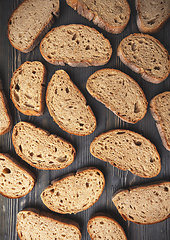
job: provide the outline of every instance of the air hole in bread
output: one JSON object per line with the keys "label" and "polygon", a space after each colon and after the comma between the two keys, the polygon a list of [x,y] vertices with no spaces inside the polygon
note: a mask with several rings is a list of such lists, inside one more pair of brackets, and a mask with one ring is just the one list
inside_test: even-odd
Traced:
{"label": "air hole in bread", "polygon": [[55,146],[55,152],[57,152],[57,148]]}
{"label": "air hole in bread", "polygon": [[139,113],[140,111],[139,105],[137,101],[134,105],[134,113]]}
{"label": "air hole in bread", "polygon": [[90,50],[90,46],[88,44],[85,49],[86,50]]}
{"label": "air hole in bread", "polygon": [[19,85],[17,84],[16,83],[15,88],[18,92],[20,89]]}
{"label": "air hole in bread", "polygon": [[19,145],[19,149],[22,154],[22,147],[23,146]]}
{"label": "air hole in bread", "polygon": [[0,159],[1,161],[5,161],[5,159],[1,158]]}
{"label": "air hole in bread", "polygon": [[86,186],[88,189],[89,185],[89,184],[90,183],[86,182]]}
{"label": "air hole in bread", "polygon": [[19,97],[16,93],[15,91],[14,93],[14,97],[17,103],[18,101],[19,103]]}
{"label": "air hole in bread", "polygon": [[69,93],[69,90],[67,86],[66,91],[66,93]]}
{"label": "air hole in bread", "polygon": [[166,187],[164,187],[164,191],[168,192],[170,190]]}
{"label": "air hole in bread", "polygon": [[55,94],[57,94],[57,87],[55,90]]}
{"label": "air hole in bread", "polygon": [[76,43],[79,44],[79,40],[76,40]]}
{"label": "air hole in bread", "polygon": [[104,225],[103,224],[105,223],[101,221],[100,224]]}
{"label": "air hole in bread", "polygon": [[49,164],[53,164],[54,162],[53,161],[49,161]]}
{"label": "air hole in bread", "polygon": [[32,157],[34,154],[35,153],[31,152],[28,154]]}
{"label": "air hole in bread", "polygon": [[54,189],[51,189],[50,192],[53,193],[54,193]]}
{"label": "air hole in bread", "polygon": [[76,37],[76,33],[75,33],[72,38],[72,40],[75,40],[77,36]]}
{"label": "air hole in bread", "polygon": [[126,133],[124,132],[117,132],[117,135],[120,135]]}
{"label": "air hole in bread", "polygon": [[142,143],[139,141],[134,140],[135,145],[137,146],[141,146]]}
{"label": "air hole in bread", "polygon": [[154,69],[156,70],[160,70],[160,67],[159,66],[155,66]]}
{"label": "air hole in bread", "polygon": [[4,174],[10,174],[11,172],[12,171],[8,168],[4,168],[3,171]]}
{"label": "air hole in bread", "polygon": [[130,214],[129,217],[130,219],[134,220],[134,219]]}
{"label": "air hole in bread", "polygon": [[150,162],[154,162],[155,160],[156,159],[152,158],[151,157]]}
{"label": "air hole in bread", "polygon": [[147,22],[149,25],[153,25],[155,23],[155,19],[153,19]]}
{"label": "air hole in bread", "polygon": [[37,155],[37,157],[42,158],[42,154],[38,154],[40,155]]}

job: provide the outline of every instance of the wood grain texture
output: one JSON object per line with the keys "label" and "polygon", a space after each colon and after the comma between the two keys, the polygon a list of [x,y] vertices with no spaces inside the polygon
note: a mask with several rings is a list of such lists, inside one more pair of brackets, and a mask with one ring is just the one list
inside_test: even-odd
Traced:
{"label": "wood grain texture", "polygon": [[[23,163],[32,170],[37,177],[37,181],[33,190],[26,196],[18,200],[14,200],[8,199],[0,195],[0,240],[19,240],[16,231],[16,216],[19,211],[26,207],[36,207],[48,211],[40,199],[40,194],[49,183],[57,177],[75,171],[79,168],[87,166],[94,166],[100,169],[104,173],[106,180],[106,187],[101,197],[98,202],[86,211],[68,217],[80,223],[83,240],[91,240],[86,229],[87,223],[91,215],[99,211],[110,214],[124,229],[129,240],[170,240],[170,219],[160,223],[152,225],[141,226],[130,222],[125,222],[118,213],[112,202],[111,198],[114,192],[120,188],[160,180],[170,180],[170,153],[163,146],[154,121],[149,111],[143,119],[134,125],[123,122],[102,104],[98,102],[89,95],[85,88],[86,82],[89,76],[97,70],[104,68],[115,68],[124,72],[136,80],[143,90],[147,98],[148,102],[156,95],[166,90],[170,90],[170,76],[163,82],[157,85],[145,81],[137,74],[133,72],[124,65],[120,61],[116,54],[117,47],[121,40],[128,35],[135,32],[139,32],[136,23],[136,13],[134,4],[134,0],[129,1],[131,9],[131,17],[129,22],[123,33],[116,35],[110,34],[102,30],[78,14],[66,4],[65,0],[61,0],[60,17],[55,21],[54,28],[63,24],[79,23],[94,27],[106,37],[110,40],[113,49],[113,53],[110,61],[103,67],[74,68],[67,66],[53,66],[46,62],[42,57],[39,50],[39,46],[35,48],[32,52],[25,54],[18,51],[11,46],[7,37],[7,22],[12,12],[23,0],[0,0],[0,74],[13,119],[15,125],[19,120],[31,122],[36,125],[62,137],[71,142],[78,152],[72,165],[64,169],[55,171],[47,171],[37,170]],[[41,61],[46,67],[48,72],[47,79],[47,83],[56,70],[63,69],[69,74],[72,80],[82,92],[87,99],[88,104],[90,105],[97,119],[97,129],[91,135],[84,137],[74,136],[63,131],[53,121],[46,108],[43,116],[37,117],[29,117],[24,115],[16,110],[9,97],[9,91],[10,81],[12,74],[20,65],[26,61],[33,61],[36,60]],[[131,130],[141,134],[155,144],[162,159],[162,169],[160,174],[156,177],[152,179],[144,179],[134,175],[129,172],[125,172],[113,167],[109,163],[103,162],[93,157],[89,151],[89,147],[92,140],[101,133],[116,128],[123,128]],[[20,161],[23,162],[16,154],[11,140],[11,132],[0,137],[0,151],[9,153]],[[156,38],[164,45],[166,49],[170,52],[170,18],[163,29],[159,32],[153,35]]]}

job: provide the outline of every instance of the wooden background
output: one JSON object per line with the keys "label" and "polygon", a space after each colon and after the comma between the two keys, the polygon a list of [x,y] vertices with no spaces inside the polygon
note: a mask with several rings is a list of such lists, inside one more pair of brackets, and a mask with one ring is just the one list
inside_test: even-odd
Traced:
{"label": "wooden background", "polygon": [[[102,195],[98,202],[89,209],[76,215],[66,216],[79,222],[82,234],[82,239],[86,240],[90,239],[86,229],[87,223],[92,214],[98,211],[108,213],[113,217],[121,224],[125,231],[129,240],[170,240],[170,219],[157,224],[142,226],[123,220],[117,211],[111,200],[113,193],[121,187],[127,187],[139,184],[152,182],[158,180],[170,180],[170,153],[163,146],[154,121],[148,109],[147,113],[143,120],[134,125],[123,122],[109,110],[90,96],[86,90],[85,85],[88,77],[98,69],[107,68],[115,68],[121,70],[136,80],[143,89],[148,101],[157,94],[170,89],[170,76],[163,82],[157,85],[145,81],[139,75],[134,73],[123,64],[116,55],[116,50],[119,43],[123,38],[131,33],[138,32],[136,21],[136,12],[133,0],[129,2],[131,9],[131,18],[124,32],[118,35],[110,34],[100,29],[84,18],[80,16],[66,4],[65,0],[61,0],[60,17],[55,22],[54,27],[64,24],[79,23],[94,27],[106,37],[110,40],[113,49],[113,53],[111,59],[108,64],[102,67],[74,68],[67,66],[62,67],[50,65],[42,57],[39,50],[39,46],[35,48],[32,52],[25,54],[18,51],[11,46],[7,37],[7,22],[12,12],[23,0],[0,0],[0,77],[3,83],[5,93],[7,97],[14,122],[14,124],[22,120],[31,122],[47,130],[64,138],[69,141],[75,146],[77,153],[75,160],[72,165],[62,170],[52,171],[47,171],[37,170],[29,166],[25,163],[37,176],[37,181],[35,187],[27,196],[14,200],[8,199],[0,195],[0,240],[15,240],[19,239],[16,232],[16,216],[19,211],[26,207],[36,207],[48,211],[48,210],[43,204],[40,198],[40,194],[51,181],[57,177],[75,171],[81,167],[90,166],[98,167],[104,174],[106,179],[106,186]],[[39,60],[46,66],[48,73],[47,83],[56,70],[63,69],[67,71],[73,81],[82,92],[87,99],[88,104],[91,106],[97,119],[97,128],[93,134],[85,137],[80,137],[69,134],[60,129],[53,121],[46,108],[43,116],[39,117],[29,117],[22,114],[16,110],[9,96],[9,92],[10,80],[14,71],[27,60]],[[118,169],[105,162],[100,161],[92,156],[89,151],[89,147],[92,140],[101,133],[116,128],[123,128],[132,130],[137,132],[149,139],[155,144],[160,154],[162,162],[162,169],[159,175],[152,179],[144,179],[136,176],[127,171],[127,173]],[[4,136],[0,136],[0,152],[7,152],[20,161],[23,162],[15,153],[11,138],[12,131]],[[170,18],[163,29],[153,36],[163,43],[166,49],[170,52]]]}

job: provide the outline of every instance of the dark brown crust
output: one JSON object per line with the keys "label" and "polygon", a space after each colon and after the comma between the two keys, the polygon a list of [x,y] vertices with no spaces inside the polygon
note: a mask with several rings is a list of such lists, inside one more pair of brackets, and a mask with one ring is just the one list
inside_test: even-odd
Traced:
{"label": "dark brown crust", "polygon": [[[20,51],[24,53],[27,53],[33,50],[39,43],[43,37],[51,28],[55,21],[55,20],[52,14],[51,13],[51,18],[50,16],[49,20],[43,28],[44,29],[41,29],[39,33],[27,48],[20,49],[15,46],[14,45],[11,40],[10,37],[9,29],[10,21],[13,15],[23,3],[27,1],[28,0],[24,0],[23,2],[19,4],[19,5],[13,12],[10,17],[8,21],[8,28],[7,35],[10,42],[13,47]],[[59,9],[55,12],[52,13],[57,17],[59,17]]]}
{"label": "dark brown crust", "polygon": [[94,12],[87,7],[89,6],[87,6],[79,1],[80,0],[66,0],[67,4],[75,10],[81,15],[86,18],[90,21],[93,21],[94,24],[108,32],[114,34],[118,34],[122,32],[125,28],[128,23],[128,22],[130,18],[130,13],[131,11],[128,2],[125,0],[125,1],[127,4],[129,13],[125,24],[117,27],[110,24],[106,22],[101,18],[99,17],[97,12]]}
{"label": "dark brown crust", "polygon": [[[142,78],[149,82],[157,84],[160,83],[165,80],[168,76],[170,72],[170,57],[168,52],[164,47],[158,40],[151,36],[146,34],[141,34],[135,33],[133,34],[132,34],[123,39],[120,43],[117,50],[117,56],[119,56],[121,61],[128,67],[133,71],[140,74]],[[158,44],[163,48],[167,55],[169,60],[169,72],[164,77],[160,78],[159,79],[151,76],[146,73],[143,68],[141,68],[136,65],[130,61],[124,56],[121,45],[122,41],[132,35],[135,36],[141,36],[146,37],[150,39]]]}
{"label": "dark brown crust", "polygon": [[1,191],[0,194],[3,196],[7,198],[16,199],[16,198],[20,198],[26,195],[30,192],[31,192],[35,184],[36,179],[33,173],[19,162],[8,154],[6,153],[2,153],[0,154],[4,156],[4,158],[8,158],[8,162],[9,161],[15,166],[19,167],[21,170],[22,171],[23,171],[30,175],[30,179],[31,178],[33,183],[34,183],[32,187],[27,193],[20,196],[12,197],[9,195],[8,196],[4,194]]}
{"label": "dark brown crust", "polygon": [[[99,199],[103,192],[105,185],[105,179],[103,174],[100,170],[95,167],[83,167],[85,168],[78,169],[76,172],[70,173],[54,180],[51,183],[48,187],[43,190],[45,190],[52,187],[56,182],[60,182],[67,178],[72,177],[70,176],[75,176],[79,173],[86,171],[92,170],[100,172],[103,178],[103,184],[104,182],[103,186],[102,191],[97,200],[88,207],[81,210],[82,211],[74,212],[74,214],[75,214],[79,212],[83,211],[89,208],[95,204]],[[72,214],[72,212],[70,213],[66,212],[68,213],[65,213],[61,211],[62,212],[58,211],[57,211],[58,213],[63,214]],[[41,199],[45,205],[46,205],[43,200],[43,192],[45,191],[43,191],[40,196],[41,196]],[[50,208],[49,204],[48,206],[45,207],[47,207],[51,210],[54,211],[54,209]]]}
{"label": "dark brown crust", "polygon": [[159,95],[163,95],[167,93],[170,93],[170,92],[166,91],[167,92],[164,92],[155,96],[151,101],[150,104],[150,111],[153,117],[156,122],[156,125],[162,141],[164,147],[169,151],[170,151],[170,144],[169,144],[164,132],[162,124],[163,124],[163,123],[160,117],[159,116],[158,112],[157,112],[155,100]]}
{"label": "dark brown crust", "polygon": [[103,34],[99,33],[96,29],[80,24],[71,24],[67,25],[62,25],[56,28],[59,28],[63,28],[61,27],[80,25],[78,26],[85,27],[91,29],[91,30],[96,32],[104,38],[102,39],[105,39],[110,47],[110,55],[108,60],[104,61],[96,61],[89,59],[89,60],[78,62],[80,61],[71,61],[66,58],[64,60],[60,59],[56,60],[57,59],[51,59],[46,56],[42,53],[42,46],[41,48],[44,39],[53,31],[55,31],[56,27],[52,29],[52,30],[48,32],[42,40],[40,44],[40,51],[43,58],[48,62],[54,65],[58,65],[65,66],[63,65],[67,64],[72,67],[82,67],[95,66],[99,66],[104,65],[109,62],[110,59],[112,54],[112,48],[110,43],[109,40],[104,37]]}
{"label": "dark brown crust", "polygon": [[[36,128],[39,131],[47,134],[48,136],[51,135],[55,138],[57,137],[58,138],[62,141],[72,146],[73,156],[73,161],[66,166],[62,167],[59,168],[60,169],[66,168],[67,166],[71,165],[75,158],[76,152],[75,148],[73,147],[71,143],[58,136],[54,134],[50,134],[49,132],[45,130],[35,126],[34,124],[22,121],[23,124],[24,123],[31,125],[31,126]],[[14,147],[15,150],[17,154],[18,155],[25,161],[32,166],[38,169],[47,170],[58,170],[58,168],[55,168],[57,169],[51,168],[44,168],[38,167],[33,164],[28,160],[30,159],[25,158],[24,155],[20,153],[20,152],[16,146],[15,142],[14,138],[15,139],[14,133],[15,129],[17,126],[18,122],[14,127],[12,135],[12,140]],[[19,124],[20,123],[21,123],[20,121]]]}
{"label": "dark brown crust", "polygon": [[[81,134],[81,131],[79,134],[75,134],[75,133],[73,130],[72,132],[67,130],[63,127],[61,126],[60,122],[57,122],[55,118],[55,116],[51,110],[51,109],[48,103],[48,95],[49,95],[48,93],[49,89],[51,86],[50,87],[50,82],[49,82],[47,87],[46,94],[46,104],[49,112],[54,121],[58,124],[61,129],[71,134],[77,135],[80,136],[85,136],[90,134],[94,132],[96,128],[97,123],[96,120],[96,119],[92,110],[90,107],[91,106],[87,106],[89,111],[94,119],[95,121],[95,126],[93,130],[93,131],[90,132],[86,134]],[[84,96],[80,91],[76,85],[72,82],[69,75],[67,74],[69,78],[70,82],[71,81],[75,88],[79,93],[84,100],[85,101],[87,102],[85,97]],[[56,70],[55,74],[57,72]],[[50,97],[52,97],[51,95]]]}
{"label": "dark brown crust", "polygon": [[[19,111],[26,115],[31,116],[39,116],[43,115],[45,108],[45,87],[44,85],[46,84],[47,72],[45,66],[41,63],[43,66],[43,77],[41,83],[41,90],[40,97],[41,101],[40,106],[40,111],[36,112],[38,111],[30,110],[24,110],[20,109],[20,108],[16,103],[13,96],[12,91],[13,79],[15,78],[15,74],[21,69],[23,65],[29,63],[33,63],[33,62],[27,61],[25,62],[13,73],[13,77],[11,78],[10,91],[10,97],[13,102],[14,105],[18,110]],[[34,61],[34,62],[38,62],[39,61]]]}
{"label": "dark brown crust", "polygon": [[[161,159],[159,154],[154,144],[149,141],[151,140],[147,139],[140,134],[137,133],[129,130],[123,129],[113,129],[115,130],[111,130],[105,133],[100,134],[97,138],[96,136],[92,142],[91,141],[90,148],[90,153],[95,157],[103,161],[108,162],[108,161],[100,157],[101,158],[99,158],[92,153],[92,145],[93,141],[95,141],[103,135],[105,135],[111,132],[118,132],[118,131],[122,132],[122,131],[127,133],[131,133],[137,135],[138,135],[143,138],[147,141],[153,146],[155,151],[159,157],[159,171],[158,173],[154,175],[149,177],[144,175],[144,176],[138,174],[133,171],[128,170],[129,171],[136,175],[140,177],[147,178],[151,178],[156,176],[160,173],[161,169]],[[115,166],[121,170],[126,171],[127,171],[127,169],[125,169]],[[110,164],[112,165],[111,162]]]}
{"label": "dark brown crust", "polygon": [[[81,240],[81,236],[80,227],[78,223],[70,219],[67,219],[57,215],[54,215],[54,214],[42,211],[38,210],[40,209],[31,208],[27,208],[25,209],[20,212],[19,213],[23,212],[28,211],[32,214],[39,215],[41,217],[43,217],[50,218],[50,219],[55,221],[56,222],[61,223],[65,225],[71,225],[71,226],[76,228],[79,232],[79,240]],[[18,220],[16,226],[16,227],[18,235],[21,240],[23,239],[18,228]]]}
{"label": "dark brown crust", "polygon": [[[135,80],[131,78],[131,77],[124,73],[119,70],[115,69],[111,69],[105,68],[107,69],[101,69],[93,73],[88,79],[86,84],[86,88],[87,90],[94,98],[102,103],[116,115],[122,120],[126,122],[134,124],[141,120],[142,119],[143,119],[147,111],[147,107],[148,103],[146,99],[145,95],[142,89]],[[139,88],[142,93],[143,97],[145,101],[146,105],[145,113],[143,115],[139,120],[133,121],[129,121],[123,117],[119,115],[116,111],[109,106],[109,104],[107,104],[103,103],[101,99],[99,99],[101,98],[97,96],[97,94],[92,93],[88,87],[88,82],[90,77],[91,78],[92,75],[100,72],[103,72],[105,70],[113,70],[117,72],[125,75],[126,77],[131,79],[131,81],[133,81]]]}
{"label": "dark brown crust", "polygon": [[[149,187],[155,186],[155,185],[157,186],[163,184],[168,183],[170,182],[166,181],[161,180],[163,181],[158,181],[154,183],[145,184],[137,186],[130,187],[127,189],[120,189],[116,192],[114,194],[112,198],[112,202],[114,203],[114,201],[113,200],[116,195],[121,192],[128,192],[134,189],[138,188],[138,189],[142,188],[143,189]],[[153,223],[142,223],[136,222],[129,218],[129,219],[125,217],[125,216],[120,213],[119,209],[117,209],[120,214],[125,221],[127,220],[133,222],[137,224],[144,225],[149,225],[161,222],[169,218],[170,216],[170,215],[164,219],[160,221],[157,221]]]}

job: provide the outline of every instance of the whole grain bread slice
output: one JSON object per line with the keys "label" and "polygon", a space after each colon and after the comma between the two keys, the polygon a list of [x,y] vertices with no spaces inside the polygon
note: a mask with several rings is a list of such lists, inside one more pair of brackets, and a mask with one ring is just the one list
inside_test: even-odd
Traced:
{"label": "whole grain bread slice", "polygon": [[140,31],[144,33],[154,33],[160,30],[164,25],[170,16],[170,1],[168,0],[163,0],[165,1],[159,0],[136,0],[137,18],[137,24]]}
{"label": "whole grain bread slice", "polygon": [[39,116],[43,114],[44,113],[45,103],[45,92],[46,74],[46,70],[44,65],[40,62],[36,61],[30,62],[31,61],[27,61],[19,67],[13,74],[13,76],[11,80],[10,89],[10,95],[13,102],[15,106],[18,110],[24,114],[29,115]]}
{"label": "whole grain bread slice", "polygon": [[22,2],[12,14],[8,22],[8,37],[10,41],[11,45],[20,51],[26,53],[32,51],[38,44],[42,38],[49,30],[52,26],[55,20],[53,15],[58,16],[59,10],[59,0],[26,0]]}
{"label": "whole grain bread slice", "polygon": [[29,171],[29,170],[22,166],[22,164],[8,154],[4,154],[0,153],[0,194],[8,198],[18,198],[22,197],[26,195],[33,189],[35,181],[35,177],[32,172]]}
{"label": "whole grain bread slice", "polygon": [[83,211],[87,209],[96,203],[100,197],[103,191],[105,184],[105,179],[103,173],[96,168],[92,167],[90,168],[84,168],[80,169],[75,173],[71,173],[67,175],[62,177],[61,179],[57,179],[51,182],[51,185],[46,188],[41,194],[41,198],[43,202],[50,210],[63,214],[70,214],[74,213],[75,214],[79,212]]}
{"label": "whole grain bread slice", "polygon": [[90,107],[86,104],[86,100],[82,93],[79,90],[70,79],[69,75],[63,70],[57,70],[52,77],[48,85],[46,95],[46,103],[50,114],[53,118],[56,123],[64,130],[72,134],[84,136],[90,134],[95,130],[96,126],[96,119]]}
{"label": "whole grain bread slice", "polygon": [[56,170],[64,168],[70,165],[74,160],[76,151],[72,145],[68,142],[63,139],[44,130],[36,127],[36,126],[30,123],[20,121],[14,127],[12,135],[12,140],[16,153],[24,160],[32,166],[39,169],[48,170]]}
{"label": "whole grain bread slice", "polygon": [[149,140],[137,133],[128,130],[120,129],[115,129],[100,135],[93,140],[90,146],[90,151],[93,156],[101,160],[109,162],[112,165],[122,170],[126,171],[128,170],[133,173],[141,177],[148,178],[154,177],[158,175],[161,169],[161,162],[159,154],[156,149],[156,148]]}
{"label": "whole grain bread slice", "polygon": [[165,148],[169,151],[170,151],[170,107],[169,109],[170,103],[170,91],[166,91],[157,95],[151,100],[150,105],[150,110],[152,115],[156,122],[156,125],[158,130],[163,144]]}
{"label": "whole grain bread slice", "polygon": [[128,190],[121,189],[116,192],[112,199],[113,202],[121,215],[124,219],[125,220],[131,221],[138,224],[152,224],[160,222],[165,220],[170,217],[170,204],[169,206],[170,198],[170,182],[164,181],[165,182],[161,181],[163,182],[155,183],[143,186],[137,186],[126,189]]}
{"label": "whole grain bread slice", "polygon": [[121,41],[119,45],[117,50],[117,54],[122,62],[135,72],[140,73],[142,78],[146,80],[147,81],[157,84],[163,81],[168,77],[170,70],[170,59],[168,51],[164,48],[164,47],[158,40],[151,36],[146,34],[139,34],[135,33],[128,36]]}
{"label": "whole grain bread slice", "polygon": [[45,60],[52,64],[57,65],[63,65],[67,64],[73,67],[85,67],[93,65],[94,66],[104,65],[109,61],[112,54],[112,49],[109,40],[104,37],[103,35],[93,28],[86,26],[78,24],[72,24],[68,25],[63,25],[53,29],[45,36],[41,42],[40,47],[40,51]]}
{"label": "whole grain bread slice", "polygon": [[125,0],[113,0],[115,1],[109,0],[104,0],[106,1],[98,0],[93,1],[89,0],[66,0],[67,4],[75,10],[81,15],[86,18],[90,21],[94,21],[92,22],[97,25],[101,28],[111,33],[116,34],[121,33],[124,29],[126,26],[129,20],[130,16],[130,8],[128,2]]}
{"label": "whole grain bread slice", "polygon": [[147,110],[147,101],[145,96],[142,90],[135,80],[130,77],[124,73],[118,70],[112,69],[101,69],[92,74],[88,79],[86,84],[86,88],[91,95],[102,103],[124,121],[131,123],[135,123],[142,119],[145,115]]}
{"label": "whole grain bread slice", "polygon": [[81,240],[81,235],[80,228],[77,222],[74,221],[60,216],[45,212],[38,210],[40,209],[30,208],[26,208],[18,213],[17,216],[17,222],[16,226],[19,238],[22,240],[35,240],[39,239],[44,240],[54,240],[58,239],[73,240]]}

